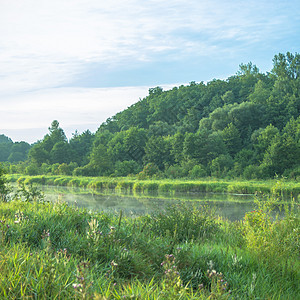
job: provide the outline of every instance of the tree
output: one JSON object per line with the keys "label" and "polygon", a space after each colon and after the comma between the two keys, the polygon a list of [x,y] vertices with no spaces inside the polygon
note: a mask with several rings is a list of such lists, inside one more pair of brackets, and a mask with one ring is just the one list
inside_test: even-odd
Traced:
{"label": "tree", "polygon": [[63,130],[59,126],[58,120],[54,120],[49,128],[49,134],[45,135],[44,139],[38,142],[30,149],[29,153],[29,157],[32,162],[37,163],[39,167],[43,163],[47,163],[68,162],[69,156],[68,145],[66,136]]}
{"label": "tree", "polygon": [[183,160],[183,145],[185,137],[184,136],[181,132],[177,132],[171,139],[171,143],[172,147],[171,150],[171,154],[176,162],[179,163]]}
{"label": "tree", "polygon": [[288,136],[287,138],[277,135],[272,141],[271,145],[268,148],[264,156],[262,165],[266,170],[266,175],[273,176],[276,174],[281,175],[286,170],[294,168],[300,164],[300,145],[295,140]]}
{"label": "tree", "polygon": [[226,154],[226,150],[225,145],[220,134],[217,132],[210,133],[206,131],[207,132],[199,132],[195,134],[189,133],[186,134],[183,146],[183,153],[186,160],[191,160],[196,159],[197,164],[201,164],[205,166],[213,159],[217,157],[222,154]]}
{"label": "tree", "polygon": [[251,137],[253,147],[256,152],[256,156],[257,160],[261,162],[266,151],[268,149],[272,142],[275,137],[279,136],[279,130],[271,124],[270,125],[265,128],[266,129],[261,129],[254,132],[253,133]]}
{"label": "tree", "polygon": [[249,96],[250,101],[257,104],[264,104],[264,106],[267,102],[268,97],[269,98],[271,94],[271,90],[266,83],[261,80],[259,80],[255,85],[254,91]]}
{"label": "tree", "polygon": [[3,134],[0,134],[0,144],[5,143],[9,143],[10,144],[14,142],[8,137]]}
{"label": "tree", "polygon": [[8,156],[8,161],[13,162],[24,161],[27,159],[29,150],[31,147],[28,143],[21,141],[23,142],[17,142],[12,145],[11,149],[9,158]]}
{"label": "tree", "polygon": [[133,160],[139,163],[140,164],[142,164],[143,158],[145,154],[145,149],[144,149],[146,144],[147,138],[145,129],[140,129],[136,127],[133,127],[126,131],[125,130],[124,140],[123,142],[124,146],[125,156],[123,160]]}
{"label": "tree", "polygon": [[70,152],[69,145],[68,143],[64,141],[60,141],[60,142],[55,143],[53,147],[50,152],[50,155],[51,163],[58,163],[60,164],[65,163],[69,163],[70,161]]}
{"label": "tree", "polygon": [[23,153],[19,152],[13,152],[9,155],[8,160],[8,161],[12,163],[22,161],[24,160],[24,156]]}
{"label": "tree", "polygon": [[295,79],[299,78],[300,72],[300,54],[297,53],[296,52],[294,56],[292,53],[288,52],[287,51],[286,55],[279,53],[280,54],[274,56],[273,61],[273,65],[272,74],[273,74],[277,77],[285,78],[286,77],[291,79]]}
{"label": "tree", "polygon": [[51,162],[50,161],[50,156],[49,152],[45,150],[43,146],[44,146],[42,142],[39,142],[33,146],[30,150],[28,155],[30,160],[34,163],[38,164],[39,166],[43,163]]}
{"label": "tree", "polygon": [[211,174],[212,176],[221,177],[225,175],[233,166],[233,160],[231,156],[227,154],[227,155],[222,154],[211,161],[210,166]]}
{"label": "tree", "polygon": [[1,162],[7,161],[11,151],[12,144],[8,143],[0,143],[0,162],[3,161]]}
{"label": "tree", "polygon": [[94,147],[92,152],[90,156],[90,162],[87,166],[90,171],[90,176],[108,175],[112,173],[112,163],[110,158],[107,152],[107,148],[102,144],[100,144],[95,147]]}
{"label": "tree", "polygon": [[141,171],[141,167],[140,166],[136,161],[132,160],[130,161],[124,161],[122,162],[118,161],[115,165],[115,170],[114,175],[117,176],[126,176],[130,174],[136,174],[140,172]]}
{"label": "tree", "polygon": [[164,169],[165,164],[172,164],[173,160],[170,153],[171,147],[171,145],[167,139],[160,136],[153,136],[149,138],[150,139],[146,142],[145,151],[145,155],[144,159],[145,163],[152,163],[156,165],[160,170]]}
{"label": "tree", "polygon": [[226,104],[232,104],[236,102],[236,99],[234,94],[233,91],[230,90],[228,91],[222,96],[221,97],[221,98],[225,105]]}
{"label": "tree", "polygon": [[70,140],[69,144],[70,146],[70,161],[76,162],[79,166],[82,166],[88,164],[89,160],[88,158],[91,152],[92,146],[93,146],[94,136],[88,129],[81,134],[80,135],[77,131]]}
{"label": "tree", "polygon": [[239,131],[241,137],[244,143],[245,144],[249,143],[250,138],[252,131],[257,129],[266,125],[265,114],[265,110],[264,106],[263,106],[249,102],[244,102],[234,107],[233,106],[229,113],[229,117],[230,121],[234,124]]}
{"label": "tree", "polygon": [[240,85],[239,96],[242,100],[247,99],[250,93],[253,92],[254,86],[257,81],[259,78],[259,70],[256,65],[253,65],[251,61],[247,64],[240,64],[240,68],[237,74],[240,81]]}
{"label": "tree", "polygon": [[228,151],[231,156],[233,156],[238,152],[240,151],[242,146],[242,142],[239,131],[233,124],[234,123],[231,123],[227,125],[227,126],[222,132],[222,137]]}

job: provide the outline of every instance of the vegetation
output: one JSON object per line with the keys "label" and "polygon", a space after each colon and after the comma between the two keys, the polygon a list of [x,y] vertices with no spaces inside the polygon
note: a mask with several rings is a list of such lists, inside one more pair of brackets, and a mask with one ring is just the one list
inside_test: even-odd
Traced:
{"label": "vegetation", "polygon": [[7,161],[11,163],[17,163],[21,161],[25,161],[28,157],[28,153],[31,147],[28,143],[24,142],[15,142],[15,143],[9,138],[2,134],[0,134],[0,162],[5,162]]}
{"label": "vegetation", "polygon": [[198,208],[184,204],[172,205],[155,213],[138,217],[126,217],[121,213],[117,215],[88,211],[59,202],[53,203],[44,202],[35,189],[29,186],[22,186],[18,193],[8,202],[0,201],[0,269],[0,297],[4,299],[24,299],[29,298],[44,299],[215,299],[296,299],[299,294],[299,210],[293,202],[290,209],[286,208],[285,217],[273,219],[272,210],[277,204],[276,197],[257,201],[257,209],[246,214],[242,221],[233,222],[215,217],[205,206]]}
{"label": "vegetation", "polygon": [[[148,96],[125,110],[106,120],[93,135],[89,130],[80,134],[76,131],[72,138],[68,141],[58,122],[53,121],[46,136],[31,147],[27,161],[8,165],[9,172],[33,175],[44,174],[94,176],[126,176],[132,174],[138,175],[140,179],[153,177],[164,178],[190,178],[195,179],[210,176],[216,178],[226,178],[261,179],[272,178],[277,175],[299,180],[300,168],[300,127],[299,68],[300,54],[275,54],[272,71],[263,75],[253,63],[241,64],[238,73],[225,80],[214,80],[206,84],[192,82],[187,86],[175,87],[168,91],[163,91],[161,87],[150,88]],[[8,139],[0,145],[14,145]],[[8,152],[5,160],[13,162],[18,160],[8,159]]]}
{"label": "vegetation", "polygon": [[35,184],[42,185],[61,186],[89,188],[94,190],[103,191],[143,193],[145,194],[154,193],[167,193],[171,195],[178,193],[212,192],[219,193],[250,194],[262,194],[275,195],[280,194],[285,199],[297,198],[300,192],[300,182],[281,179],[265,180],[260,181],[254,180],[253,181],[205,179],[201,180],[165,179],[148,179],[142,180],[131,177],[110,177],[82,177],[59,175],[41,175],[31,176],[25,175],[11,174],[6,176],[7,182],[30,185]]}

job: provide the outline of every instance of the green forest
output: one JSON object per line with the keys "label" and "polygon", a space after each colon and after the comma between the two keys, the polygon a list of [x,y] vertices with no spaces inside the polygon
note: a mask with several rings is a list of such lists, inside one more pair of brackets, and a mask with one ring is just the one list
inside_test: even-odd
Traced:
{"label": "green forest", "polygon": [[19,173],[31,175],[46,174],[88,176],[123,176],[134,175],[141,179],[150,178],[189,178],[194,179],[206,177],[256,179],[265,179],[280,175],[294,180],[300,177],[300,100],[299,96],[300,76],[300,54],[276,54],[273,59],[273,67],[269,72],[261,73],[256,65],[251,63],[241,64],[236,74],[224,80],[216,79],[209,82],[194,82],[165,91],[160,87],[150,88],[148,96],[140,100],[125,110],[109,118],[93,133],[88,130],[81,133],[77,132],[68,140],[58,121],[54,119],[43,139],[31,145],[24,142],[14,142],[4,135],[0,135],[0,160],[10,173]]}

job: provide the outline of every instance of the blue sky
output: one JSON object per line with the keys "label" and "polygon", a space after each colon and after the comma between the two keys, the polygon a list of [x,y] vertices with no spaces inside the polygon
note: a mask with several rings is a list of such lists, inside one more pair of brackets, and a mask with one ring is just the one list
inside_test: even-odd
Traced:
{"label": "blue sky", "polygon": [[1,0],[0,8],[0,134],[6,134],[15,141],[24,140],[31,143],[44,137],[52,120],[57,119],[69,138],[76,128],[80,131],[88,129],[95,131],[106,118],[126,108],[148,94],[148,89],[159,85],[166,89],[193,81],[208,81],[214,78],[224,79],[236,73],[240,63],[254,62],[262,72],[270,71],[274,55],[278,53],[299,52],[300,38],[300,1],[286,1],[258,0],[240,1],[216,0],[205,1],[197,0],[176,0],[172,1],[152,0],[111,0],[107,1],[95,0],[44,0],[38,1]]}

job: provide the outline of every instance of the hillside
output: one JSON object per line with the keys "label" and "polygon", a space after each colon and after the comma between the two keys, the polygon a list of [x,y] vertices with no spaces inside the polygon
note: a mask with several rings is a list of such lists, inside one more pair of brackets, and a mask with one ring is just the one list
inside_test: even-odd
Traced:
{"label": "hillside", "polygon": [[27,162],[11,166],[11,172],[23,172],[31,175],[48,173],[93,176],[107,175],[116,176],[125,176],[129,174],[139,174],[139,178],[145,178],[153,175],[174,178],[184,177],[197,178],[208,176],[220,177],[271,178],[278,174],[294,178],[300,175],[300,128],[299,69],[300,55],[288,53],[275,55],[273,61],[273,69],[266,74],[260,73],[258,68],[251,63],[241,64],[238,72],[225,80],[213,80],[205,84],[193,82],[186,86],[180,86],[164,92],[161,87],[149,88],[149,95],[125,110],[106,120],[94,134],[87,130],[81,134],[75,133],[69,142],[56,120],[52,123],[48,134],[31,148]]}

